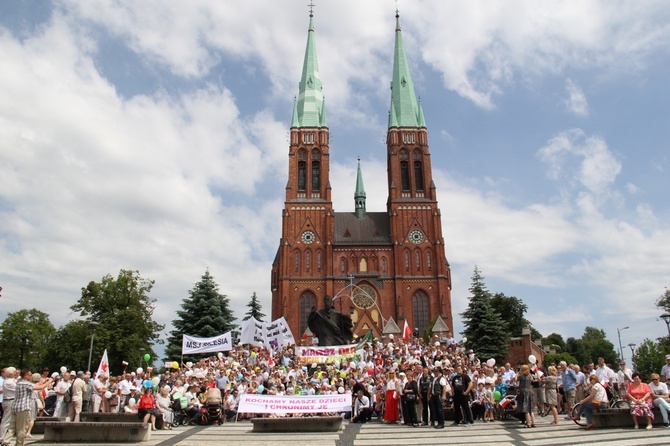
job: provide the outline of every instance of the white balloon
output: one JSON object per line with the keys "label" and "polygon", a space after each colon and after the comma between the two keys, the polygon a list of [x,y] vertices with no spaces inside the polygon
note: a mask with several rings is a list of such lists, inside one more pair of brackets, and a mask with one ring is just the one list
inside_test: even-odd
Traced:
{"label": "white balloon", "polygon": [[106,399],[110,399],[112,396],[112,392],[110,391],[105,392],[105,395],[104,395]]}
{"label": "white balloon", "polygon": [[465,336],[462,340],[462,343],[466,343],[467,342],[467,338]]}
{"label": "white balloon", "polygon": [[136,404],[136,400],[134,398],[130,398],[128,403],[130,407],[131,406],[134,406]]}
{"label": "white balloon", "polygon": [[494,366],[496,362],[494,358],[491,358],[486,362],[487,366],[492,367]]}
{"label": "white balloon", "polygon": [[393,334],[389,334],[389,339],[394,339],[394,335]]}
{"label": "white balloon", "polygon": [[153,381],[154,386],[158,386],[160,382],[161,379],[160,376],[155,376],[157,377],[152,378],[152,383]]}
{"label": "white balloon", "polygon": [[219,352],[217,355],[219,359],[223,358],[223,356],[224,356],[222,352]]}
{"label": "white balloon", "polygon": [[63,375],[64,374],[67,372],[67,368],[66,366],[62,366],[60,369],[60,371]]}
{"label": "white balloon", "polygon": [[143,372],[143,368],[139,367],[139,369],[138,367],[136,371],[137,375],[144,373]]}
{"label": "white balloon", "polygon": [[537,360],[537,359],[534,355],[530,354],[532,355],[529,355],[528,359],[530,363],[535,364],[536,364]]}

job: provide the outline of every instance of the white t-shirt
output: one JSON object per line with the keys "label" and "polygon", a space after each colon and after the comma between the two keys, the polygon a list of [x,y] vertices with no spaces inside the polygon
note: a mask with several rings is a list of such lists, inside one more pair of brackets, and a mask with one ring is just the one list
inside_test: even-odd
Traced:
{"label": "white t-shirt", "polygon": [[649,384],[649,387],[651,391],[654,396],[654,405],[658,406],[660,403],[661,398],[656,397],[656,395],[666,395],[669,393],[668,390],[666,383],[660,382],[656,385],[653,382]]}

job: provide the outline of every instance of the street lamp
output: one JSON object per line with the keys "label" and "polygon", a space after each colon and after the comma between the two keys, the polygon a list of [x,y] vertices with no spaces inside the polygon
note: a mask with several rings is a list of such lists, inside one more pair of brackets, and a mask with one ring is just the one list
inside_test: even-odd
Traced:
{"label": "street lamp", "polygon": [[92,350],[93,349],[94,337],[95,328],[100,324],[98,323],[90,320],[89,325],[91,328],[92,332],[90,346],[89,354],[87,371],[91,371]]}
{"label": "street lamp", "polygon": [[636,345],[635,343],[630,343],[629,342],[628,347],[630,347],[631,353],[631,364],[634,364],[634,362],[633,358]]}
{"label": "street lamp", "polygon": [[668,336],[670,336],[670,313],[668,313],[666,312],[659,317],[664,320],[666,324],[668,332]]}
{"label": "street lamp", "polygon": [[620,332],[630,328],[628,326],[621,328],[622,329],[617,328],[618,338],[619,344],[619,348],[620,360],[623,360],[624,358],[622,348]]}
{"label": "street lamp", "polygon": [[[142,367],[142,363],[144,354],[145,348],[139,348],[140,354],[140,367]],[[148,363],[147,364],[148,366]]]}

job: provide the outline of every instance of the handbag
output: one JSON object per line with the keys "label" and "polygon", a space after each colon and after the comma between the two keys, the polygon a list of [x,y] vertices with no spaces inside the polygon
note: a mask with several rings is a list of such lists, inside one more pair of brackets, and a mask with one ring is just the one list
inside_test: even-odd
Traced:
{"label": "handbag", "polygon": [[405,394],[405,398],[407,402],[415,402],[417,397],[417,395],[413,393],[407,393],[409,394]]}

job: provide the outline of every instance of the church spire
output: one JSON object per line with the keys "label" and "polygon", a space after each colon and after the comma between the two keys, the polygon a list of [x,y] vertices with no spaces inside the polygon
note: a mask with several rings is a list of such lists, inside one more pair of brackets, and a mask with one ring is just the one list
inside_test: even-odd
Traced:
{"label": "church spire", "polygon": [[298,98],[294,112],[292,126],[297,127],[327,127],[325,108],[322,91],[322,84],[319,71],[315,44],[313,20],[313,5],[310,5],[310,17],[307,42],[304,60],[301,80],[299,84],[299,93]]}
{"label": "church spire", "polygon": [[355,216],[359,219],[364,219],[366,212],[366,195],[363,183],[363,180],[360,162],[360,157],[358,157],[358,166],[356,187],[354,196],[355,200]]}
{"label": "church spire", "polygon": [[423,115],[415,94],[413,81],[412,81],[406,56],[400,28],[398,11],[396,9],[396,20],[395,43],[393,73],[393,78],[391,84],[391,88],[392,92],[391,97],[391,115],[389,121],[389,128],[393,126],[404,127],[417,127],[424,126],[423,119]]}

